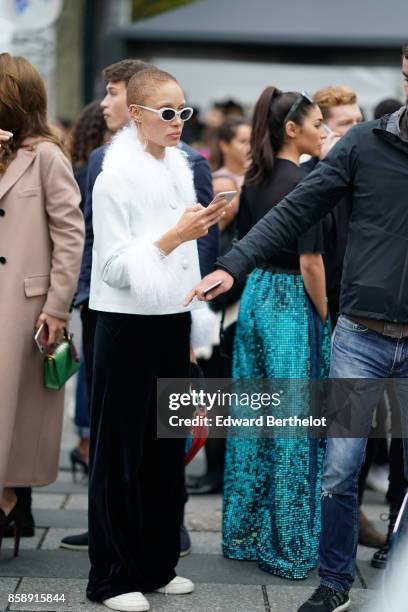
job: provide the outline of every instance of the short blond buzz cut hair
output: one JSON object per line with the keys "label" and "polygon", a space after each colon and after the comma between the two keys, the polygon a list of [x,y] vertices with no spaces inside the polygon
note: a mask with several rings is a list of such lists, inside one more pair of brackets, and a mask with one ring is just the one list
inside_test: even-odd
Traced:
{"label": "short blond buzz cut hair", "polygon": [[357,103],[357,94],[351,89],[346,86],[330,86],[319,90],[314,95],[314,101],[319,107],[325,120],[330,118],[332,108],[343,105],[353,104]]}
{"label": "short blond buzz cut hair", "polygon": [[127,105],[129,106],[133,104],[144,104],[149,93],[153,88],[159,84],[170,81],[178,83],[177,79],[167,72],[164,71],[157,68],[152,67],[140,71],[134,74],[129,81],[127,88]]}

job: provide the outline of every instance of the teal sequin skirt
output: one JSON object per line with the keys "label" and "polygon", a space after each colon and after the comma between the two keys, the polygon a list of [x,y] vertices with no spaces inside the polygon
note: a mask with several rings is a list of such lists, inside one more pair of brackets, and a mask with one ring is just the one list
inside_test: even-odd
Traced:
{"label": "teal sequin skirt", "polygon": [[[281,577],[293,579],[305,579],[310,570],[317,565],[320,527],[320,485],[324,448],[324,442],[303,437],[243,439],[229,437],[227,441],[224,486],[223,533],[222,543],[224,555],[231,559],[256,561],[261,569]],[[330,324],[323,328],[311,303],[305,292],[302,275],[278,274],[257,268],[249,277],[241,301],[235,339],[233,362],[233,378],[305,379],[328,376],[330,356]],[[295,403],[304,404],[306,397],[299,392]],[[319,324],[320,330],[317,340],[314,331]]]}

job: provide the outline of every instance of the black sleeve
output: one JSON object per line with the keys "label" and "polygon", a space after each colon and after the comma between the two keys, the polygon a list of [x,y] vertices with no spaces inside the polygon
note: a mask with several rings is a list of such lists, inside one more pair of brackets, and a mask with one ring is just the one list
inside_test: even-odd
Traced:
{"label": "black sleeve", "polygon": [[352,182],[357,155],[356,149],[355,127],[337,143],[326,157],[299,185],[257,223],[243,239],[238,242],[228,254],[220,258],[217,262],[217,266],[227,271],[236,279],[242,278],[256,267],[269,259],[282,248],[294,242],[312,226],[320,220],[333,208]]}
{"label": "black sleeve", "polygon": [[301,236],[299,237],[297,245],[298,253],[300,255],[308,253],[317,253],[324,254],[324,243],[322,221],[316,224]]}
{"label": "black sleeve", "polygon": [[252,218],[249,204],[247,196],[247,189],[245,185],[243,185],[240,196],[238,214],[238,239],[243,238],[250,230],[254,224]]}

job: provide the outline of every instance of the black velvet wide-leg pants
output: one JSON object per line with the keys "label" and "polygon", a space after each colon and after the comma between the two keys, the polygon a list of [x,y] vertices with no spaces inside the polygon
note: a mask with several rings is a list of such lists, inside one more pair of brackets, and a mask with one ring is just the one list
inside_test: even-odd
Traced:
{"label": "black velvet wide-leg pants", "polygon": [[174,578],[180,550],[180,530],[184,501],[184,439],[157,439],[156,416],[157,378],[187,378],[189,374],[189,357],[191,313],[155,316],[99,313],[96,327],[91,416],[91,471],[89,481],[89,551],[91,566],[87,594],[90,599],[97,601],[132,591],[151,591],[165,585]]}

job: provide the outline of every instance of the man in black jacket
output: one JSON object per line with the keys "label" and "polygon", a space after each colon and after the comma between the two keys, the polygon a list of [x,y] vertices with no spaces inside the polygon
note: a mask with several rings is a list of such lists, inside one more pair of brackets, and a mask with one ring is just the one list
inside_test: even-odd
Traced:
{"label": "man in black jacket", "polygon": [[[235,280],[241,278],[284,246],[291,243],[327,214],[346,193],[351,193],[352,209],[341,289],[340,314],[334,336],[331,370],[331,378],[364,378],[369,379],[408,378],[408,107],[402,107],[399,111],[382,119],[361,124],[351,129],[307,177],[279,204],[270,211],[229,253],[218,260],[218,269],[199,283],[186,298],[186,304],[195,296],[202,300],[208,300],[231,288]],[[350,607],[349,591],[354,579],[358,524],[357,499],[357,480],[365,450],[366,437],[328,438],[322,483],[322,526],[319,571],[322,583],[309,600],[297,612],[339,612]],[[356,416],[364,416],[368,432],[382,389],[378,384],[374,393],[360,402]],[[219,280],[222,284],[205,296],[203,290]],[[404,72],[408,67],[408,44],[404,48]],[[407,403],[401,406],[406,422]],[[405,448],[405,463],[408,456]]]}

